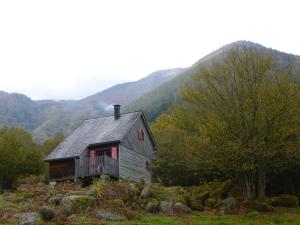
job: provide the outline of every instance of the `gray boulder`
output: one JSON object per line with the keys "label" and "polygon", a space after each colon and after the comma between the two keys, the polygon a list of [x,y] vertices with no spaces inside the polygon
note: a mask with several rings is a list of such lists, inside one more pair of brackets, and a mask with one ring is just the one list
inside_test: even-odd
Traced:
{"label": "gray boulder", "polygon": [[157,213],[159,210],[159,203],[156,201],[150,201],[152,202],[148,202],[145,207],[145,210],[148,212],[153,213]]}
{"label": "gray boulder", "polygon": [[229,197],[219,202],[216,206],[217,209],[221,211],[224,211],[226,213],[230,213],[228,214],[236,212],[238,209],[238,205],[236,199],[232,197]]}
{"label": "gray boulder", "polygon": [[53,209],[52,209],[48,207],[43,207],[39,210],[39,214],[44,221],[49,221],[53,219],[55,214]]}
{"label": "gray boulder", "polygon": [[96,189],[94,188],[91,189],[86,192],[86,195],[91,196],[97,198],[98,198],[98,194]]}
{"label": "gray boulder", "polygon": [[69,216],[74,213],[78,213],[83,212],[88,210],[86,209],[91,209],[95,207],[96,205],[96,198],[90,196],[82,195],[72,195],[74,196],[69,196],[65,197],[61,200],[60,207],[61,211],[64,215]]}
{"label": "gray boulder", "polygon": [[35,222],[38,215],[39,214],[35,212],[31,212],[29,213],[23,213],[20,218],[20,224],[23,225],[36,225],[36,222]]}
{"label": "gray boulder", "polygon": [[173,212],[173,203],[171,202],[166,201],[162,201],[161,203],[160,201],[159,208],[160,212],[163,213],[168,214],[172,214]]}
{"label": "gray boulder", "polygon": [[51,197],[48,199],[48,202],[53,205],[59,205],[64,196],[62,194],[58,194],[58,195]]}
{"label": "gray boulder", "polygon": [[126,218],[117,214],[117,213],[107,210],[101,209],[102,210],[98,210],[94,212],[94,217],[97,219],[99,219],[111,221],[122,221],[126,220]]}
{"label": "gray boulder", "polygon": [[145,198],[143,199],[150,198],[152,195],[152,193],[149,187],[145,187],[145,189],[144,187],[141,193],[141,198]]}
{"label": "gray boulder", "polygon": [[184,204],[179,202],[177,204],[176,202],[173,208],[174,212],[181,214],[186,214],[191,212],[191,209]]}

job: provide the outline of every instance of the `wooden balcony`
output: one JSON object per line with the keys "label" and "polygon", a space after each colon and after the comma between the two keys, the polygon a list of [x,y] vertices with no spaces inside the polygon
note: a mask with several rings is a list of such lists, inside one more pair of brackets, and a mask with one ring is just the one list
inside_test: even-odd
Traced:
{"label": "wooden balcony", "polygon": [[76,159],[75,160],[75,177],[82,177],[99,176],[104,173],[108,174],[110,177],[119,178],[119,165],[118,160],[113,159],[110,157],[105,155],[103,156],[97,156],[88,158]]}

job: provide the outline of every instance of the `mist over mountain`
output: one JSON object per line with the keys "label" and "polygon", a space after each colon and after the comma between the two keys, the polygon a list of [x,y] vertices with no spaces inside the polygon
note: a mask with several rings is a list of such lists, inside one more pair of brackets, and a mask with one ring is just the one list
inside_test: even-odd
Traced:
{"label": "mist over mountain", "polygon": [[23,128],[33,133],[34,138],[38,141],[42,141],[52,136],[56,133],[61,132],[67,134],[74,130],[82,121],[84,119],[95,117],[99,117],[111,113],[112,105],[116,103],[125,105],[137,99],[146,93],[159,86],[165,82],[175,77],[175,76],[186,69],[176,68],[154,72],[144,78],[134,82],[130,82],[119,84],[100,92],[80,100],[62,100],[58,101],[48,100],[33,100],[22,94],[14,93],[0,92],[0,126],[11,126]]}
{"label": "mist over mountain", "polygon": [[119,84],[87,97],[80,100],[63,100],[59,101],[45,100],[39,100],[35,101],[22,94],[4,92],[0,90],[0,126],[11,126],[23,128],[31,132],[37,141],[42,141],[50,137],[59,132],[67,134],[71,132],[81,123],[83,119],[103,116],[111,113],[112,105],[117,103],[122,105],[122,112],[135,111],[143,111],[150,122],[155,120],[162,112],[164,112],[173,104],[180,101],[180,87],[186,83],[190,82],[193,75],[197,74],[202,67],[208,66],[212,63],[222,60],[224,52],[229,49],[241,46],[257,48],[272,56],[276,63],[273,70],[287,70],[292,67],[300,75],[300,57],[292,54],[289,54],[265,47],[256,43],[245,41],[239,41],[224,46],[214,51],[196,62],[189,68],[179,68],[156,71],[152,73],[144,78],[134,82],[130,82]]}
{"label": "mist over mountain", "polygon": [[78,101],[78,104],[85,105],[92,105],[105,104],[109,105],[119,103],[117,104],[125,105],[137,99],[146,93],[150,91],[159,86],[165,82],[173,78],[177,75],[186,70],[182,68],[176,68],[174,69],[170,69],[157,71],[152,73],[146,77],[134,82],[128,82],[116,85],[112,87]]}

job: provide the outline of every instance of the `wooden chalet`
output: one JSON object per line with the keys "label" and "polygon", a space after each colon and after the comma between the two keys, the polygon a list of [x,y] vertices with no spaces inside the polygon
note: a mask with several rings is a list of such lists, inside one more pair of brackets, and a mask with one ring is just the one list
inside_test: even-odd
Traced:
{"label": "wooden chalet", "polygon": [[45,159],[49,164],[49,175],[51,181],[72,180],[79,178],[89,178],[95,176],[99,176],[103,173],[108,174],[111,178],[118,179],[129,179],[134,181],[138,181],[142,178],[147,182],[151,182],[152,178],[151,167],[151,163],[153,159],[156,148],[155,142],[143,112],[136,112],[120,114],[120,105],[114,105],[114,115],[110,116],[86,120],[68,137]]}

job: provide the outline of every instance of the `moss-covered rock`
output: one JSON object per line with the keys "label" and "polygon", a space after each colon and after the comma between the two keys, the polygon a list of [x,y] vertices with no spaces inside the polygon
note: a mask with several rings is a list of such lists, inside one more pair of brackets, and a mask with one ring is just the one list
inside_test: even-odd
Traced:
{"label": "moss-covered rock", "polygon": [[143,220],[141,219],[145,216],[142,213],[136,210],[128,209],[129,208],[126,208],[118,210],[118,213],[126,218],[126,219],[131,220]]}
{"label": "moss-covered rock", "polygon": [[20,218],[20,224],[23,225],[36,225],[36,222],[38,217],[38,213],[34,212],[30,212],[32,213],[23,213]]}
{"label": "moss-covered rock", "polygon": [[152,197],[152,193],[150,188],[148,187],[144,187],[142,191],[141,192],[141,198],[145,199],[148,198]]}
{"label": "moss-covered rock", "polygon": [[228,181],[222,182],[214,182],[210,183],[210,197],[217,199],[224,199],[228,197],[229,195],[229,193],[233,186],[233,184],[229,179]]}
{"label": "moss-covered rock", "polygon": [[151,194],[151,198],[155,199],[160,202],[162,201],[179,202],[185,203],[185,198],[183,197],[185,193],[184,189],[181,187],[176,186],[172,187],[164,187],[158,184],[153,184],[149,186],[148,186],[150,190]]}
{"label": "moss-covered rock", "polygon": [[99,210],[98,210],[93,213],[93,217],[99,219],[101,219],[111,221],[122,221],[126,220],[126,218],[122,216],[117,213],[106,209],[107,210],[101,209]]}
{"label": "moss-covered rock", "polygon": [[239,207],[238,206],[236,199],[232,197],[229,197],[225,199],[218,202],[216,206],[217,209],[224,212],[224,213],[229,214],[235,213],[237,212]]}
{"label": "moss-covered rock", "polygon": [[178,202],[179,203],[175,203],[173,207],[174,212],[180,214],[186,214],[191,212],[191,209],[189,207],[182,203]]}
{"label": "moss-covered rock", "polygon": [[93,197],[98,198],[98,193],[96,189],[97,188],[92,188],[88,190],[85,194],[88,196],[92,196]]}
{"label": "moss-covered rock", "polygon": [[218,200],[214,198],[208,198],[205,204],[206,206],[210,208],[214,208],[218,202]]}
{"label": "moss-covered rock", "polygon": [[173,203],[171,202],[166,201],[162,201],[161,203],[160,201],[159,208],[160,212],[166,214],[173,214]]}
{"label": "moss-covered rock", "polygon": [[145,206],[145,210],[148,212],[153,213],[157,213],[159,210],[159,203],[156,199],[152,199],[152,200],[147,202]]}
{"label": "moss-covered rock", "polygon": [[58,195],[53,196],[48,199],[48,203],[52,204],[53,205],[59,205],[64,196],[62,194],[58,194]]}
{"label": "moss-covered rock", "polygon": [[243,203],[243,206],[248,209],[254,210],[260,212],[270,212],[274,211],[274,207],[273,207],[267,203],[266,202],[262,202],[254,200],[250,200],[252,201],[247,201]]}
{"label": "moss-covered rock", "polygon": [[186,193],[181,196],[184,201],[184,202],[187,206],[191,208],[192,200],[191,201],[191,196]]}
{"label": "moss-covered rock", "polygon": [[203,202],[203,203],[208,199],[210,195],[209,196],[209,191],[203,191],[203,192],[200,190],[197,189],[193,191],[192,194],[192,199],[195,200],[202,200]]}
{"label": "moss-covered rock", "polygon": [[282,195],[275,197],[271,198],[271,200],[270,202],[272,206],[276,206],[291,207],[297,207],[298,205],[298,197],[296,196],[290,195],[284,194],[286,195]]}
{"label": "moss-covered rock", "polygon": [[204,209],[204,206],[202,202],[202,200],[191,200],[190,207],[192,210],[201,211],[205,210]]}
{"label": "moss-covered rock", "polygon": [[54,218],[55,214],[54,210],[51,208],[44,206],[46,207],[42,207],[39,211],[39,214],[41,218],[45,221],[50,221]]}
{"label": "moss-covered rock", "polygon": [[96,205],[96,200],[94,197],[82,195],[76,195],[74,196],[68,196],[63,198],[60,204],[60,206],[61,212],[67,216],[68,216],[74,213],[79,212],[85,211],[89,208],[94,208]]}

